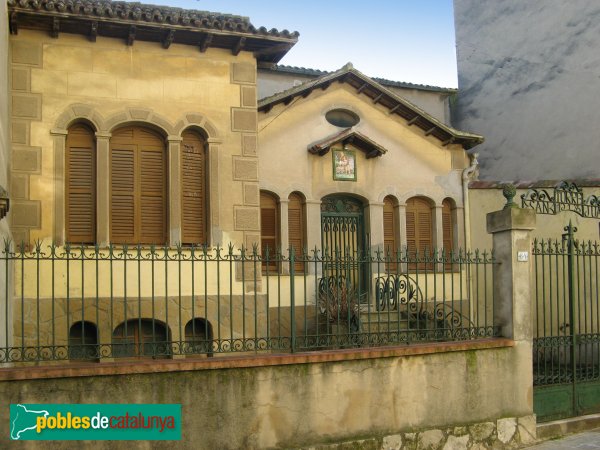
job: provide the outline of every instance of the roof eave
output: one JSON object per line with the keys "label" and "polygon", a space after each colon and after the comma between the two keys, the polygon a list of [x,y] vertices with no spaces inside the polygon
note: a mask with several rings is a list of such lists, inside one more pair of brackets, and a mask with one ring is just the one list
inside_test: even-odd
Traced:
{"label": "roof eave", "polygon": [[[483,136],[463,132],[454,129],[444,124],[437,119],[407,100],[401,97],[355,69],[350,65],[346,65],[341,69],[321,77],[259,101],[258,111],[267,113],[273,106],[279,103],[289,104],[297,96],[307,97],[313,91],[317,89],[327,89],[334,81],[347,82],[355,88],[359,94],[363,93],[371,98],[374,103],[380,103],[387,107],[390,113],[398,115],[407,121],[409,126],[414,125],[423,130],[426,136],[432,135],[442,142],[442,145],[459,144],[465,149],[469,149],[483,142]],[[353,76],[358,83],[350,83]]]}
{"label": "roof eave", "polygon": [[252,52],[259,62],[276,63],[290,50],[297,41],[299,36],[297,32],[257,29],[244,17],[186,10],[135,3],[127,4],[123,2],[54,2],[54,0],[43,0],[36,6],[27,2],[8,0],[9,25],[11,34],[18,34],[19,28],[47,31],[51,36],[56,38],[62,33],[86,35],[91,41],[95,41],[97,36],[121,38],[129,45],[133,45],[135,40],[158,42],[162,44],[163,48],[168,48],[172,43],[197,46],[202,53],[209,47],[228,49],[235,55],[242,51]]}
{"label": "roof eave", "polygon": [[312,154],[316,154],[323,157],[336,144],[341,143],[344,145],[351,144],[365,152],[367,159],[381,156],[388,152],[385,148],[370,139],[361,133],[356,131],[351,128],[349,128],[340,132],[316,142],[308,145],[307,150]]}

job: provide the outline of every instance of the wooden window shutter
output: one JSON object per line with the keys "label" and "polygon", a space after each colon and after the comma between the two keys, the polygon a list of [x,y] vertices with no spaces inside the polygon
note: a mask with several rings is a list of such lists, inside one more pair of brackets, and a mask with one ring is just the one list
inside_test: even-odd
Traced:
{"label": "wooden window shutter", "polygon": [[261,247],[263,258],[266,254],[267,247],[269,250],[269,261],[263,261],[263,269],[269,268],[269,270],[276,270],[278,264],[274,260],[277,254],[279,242],[278,233],[279,212],[276,198],[272,195],[262,191],[260,195],[261,223]]}
{"label": "wooden window shutter", "polygon": [[111,142],[111,238],[114,243],[147,244],[164,244],[166,240],[166,168],[164,144],[161,138],[151,131],[136,127],[128,127],[114,132]]}
{"label": "wooden window shutter", "polygon": [[[298,193],[293,193],[289,196],[288,211],[288,222],[289,244],[294,250],[296,257],[301,258],[304,252],[305,242],[304,238],[305,234],[305,225],[303,199]],[[295,270],[301,272],[304,270],[304,264],[302,260],[295,263]]]}
{"label": "wooden window shutter", "polygon": [[442,217],[443,239],[443,247],[447,255],[451,255],[450,254],[454,247],[453,240],[453,231],[452,210],[450,202],[448,200],[444,200],[442,207]]}
{"label": "wooden window shutter", "polygon": [[[451,204],[449,200],[444,200],[442,204],[442,219],[443,241],[443,247],[445,254],[445,259],[449,261],[451,260],[452,252],[454,248],[454,236],[453,231],[452,208]],[[453,268],[451,263],[445,264],[446,270],[452,270]]]}
{"label": "wooden window shutter", "polygon": [[90,244],[95,242],[96,218],[96,156],[93,131],[88,127],[82,124],[77,124],[69,128],[66,143],[65,163],[66,167],[65,175],[66,217],[66,237],[68,242]]}
{"label": "wooden window shutter", "polygon": [[186,244],[202,244],[207,243],[207,225],[206,158],[205,141],[199,134],[189,131],[182,133],[183,140],[181,144],[181,181],[182,203],[182,242]]}
{"label": "wooden window shutter", "polygon": [[[384,233],[384,257],[394,261],[397,257],[398,244],[397,241],[397,226],[394,217],[394,203],[392,197],[386,197],[384,200],[383,221]],[[395,271],[397,266],[395,263],[387,264],[385,265],[387,270]]]}
{"label": "wooden window shutter", "polygon": [[[431,206],[426,200],[418,198],[412,198],[407,201],[406,208],[407,236],[407,244],[410,257],[413,258],[418,249],[420,258],[428,257],[432,254],[433,246],[432,217]],[[421,263],[418,268],[430,268],[431,264],[427,265]],[[414,263],[408,267],[415,268]]]}
{"label": "wooden window shutter", "polygon": [[115,143],[115,147],[111,151],[111,240],[115,243],[135,243],[136,236],[135,229],[135,184],[134,180],[135,176],[135,147],[122,144],[117,146]]}
{"label": "wooden window shutter", "polygon": [[164,244],[166,240],[166,186],[165,157],[164,146],[160,146],[143,143],[138,146],[140,151],[139,168],[140,179],[139,224],[139,242],[147,244]]}

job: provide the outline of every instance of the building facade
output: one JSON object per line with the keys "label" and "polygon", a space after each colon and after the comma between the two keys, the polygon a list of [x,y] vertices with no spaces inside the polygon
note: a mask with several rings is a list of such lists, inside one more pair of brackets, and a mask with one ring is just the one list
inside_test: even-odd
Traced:
{"label": "building facade", "polygon": [[[8,3],[11,158],[8,178],[15,287],[13,344],[77,348],[91,342],[112,342],[112,357],[144,353],[147,341],[194,343],[199,329],[206,343],[233,346],[261,336],[280,336],[296,324],[296,309],[305,330],[313,329],[324,278],[348,281],[364,304],[375,301],[373,262],[348,263],[379,251],[389,255],[449,253],[467,244],[466,183],[475,163],[465,151],[483,142],[483,137],[452,128],[446,122],[452,90],[372,79],[348,64],[332,74],[281,68],[275,65],[296,42],[299,34],[256,27],[245,17],[109,1],[100,3],[12,2]],[[385,266],[388,271],[418,270],[422,265],[405,263]],[[323,262],[333,257],[347,266]],[[464,273],[449,274],[460,281]],[[260,89],[268,96],[258,101]]]}

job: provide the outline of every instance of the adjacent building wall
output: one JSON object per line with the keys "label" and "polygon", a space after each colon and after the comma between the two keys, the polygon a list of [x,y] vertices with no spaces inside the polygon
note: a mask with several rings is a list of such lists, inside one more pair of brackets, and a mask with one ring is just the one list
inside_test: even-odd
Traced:
{"label": "adjacent building wall", "polygon": [[600,137],[600,111],[597,100],[600,96],[598,44],[600,33],[600,4],[593,0],[566,2],[559,0],[532,2],[517,0],[488,1],[470,0],[454,0],[459,93],[453,112],[453,123],[456,127],[485,135],[486,141],[475,150],[480,153],[481,179],[494,180],[523,180],[598,177],[600,168],[596,162]]}
{"label": "adjacent building wall", "polygon": [[[471,245],[472,249],[492,249],[492,236],[486,232],[486,212],[501,210],[506,202],[502,192],[503,183],[472,182],[469,191],[469,198],[471,213],[470,217]],[[571,222],[577,228],[576,238],[582,240],[600,241],[598,220],[591,218],[583,218],[575,213],[566,211],[555,215],[538,215],[537,225],[531,236],[539,240],[556,239],[561,240],[561,235],[565,232],[563,228]],[[584,198],[593,195],[600,195],[600,182],[593,185],[583,187]],[[521,207],[521,196],[529,190],[527,186],[533,183],[525,183],[517,184],[518,189],[514,201]],[[540,190],[545,189],[552,195],[552,183],[548,183],[549,187],[536,187]]]}

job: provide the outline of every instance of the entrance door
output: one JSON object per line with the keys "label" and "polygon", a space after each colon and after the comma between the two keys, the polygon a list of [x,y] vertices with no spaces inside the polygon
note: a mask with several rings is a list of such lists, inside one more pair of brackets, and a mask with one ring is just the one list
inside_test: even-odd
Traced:
{"label": "entrance door", "polygon": [[323,268],[323,277],[333,277],[338,283],[342,281],[358,295],[360,301],[365,301],[368,290],[368,258],[364,222],[363,203],[352,197],[340,195],[333,195],[322,198],[321,211],[321,221]]}

